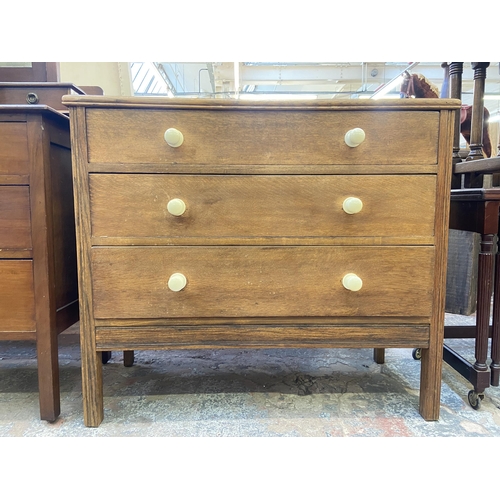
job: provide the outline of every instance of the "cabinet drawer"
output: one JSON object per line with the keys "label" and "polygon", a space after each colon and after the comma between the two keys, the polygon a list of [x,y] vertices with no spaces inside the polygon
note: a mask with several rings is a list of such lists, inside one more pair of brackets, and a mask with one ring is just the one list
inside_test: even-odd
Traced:
{"label": "cabinet drawer", "polygon": [[29,174],[28,159],[28,147],[26,123],[22,122],[0,122],[0,175],[25,174]]}
{"label": "cabinet drawer", "polygon": [[20,332],[35,331],[35,307],[33,281],[33,266],[31,260],[0,260],[0,331],[9,332]]}
{"label": "cabinet drawer", "polygon": [[[393,237],[432,238],[434,231],[434,206],[436,194],[436,178],[432,175],[343,176],[267,175],[250,176],[246,175],[210,176],[205,175],[91,174],[90,181],[92,235],[96,237],[154,238],[167,237],[177,239],[188,238],[323,237]],[[349,214],[343,209],[345,200],[353,197],[362,201],[361,212]],[[172,215],[167,208],[169,201],[179,199],[185,204],[185,212],[180,215]]]}
{"label": "cabinet drawer", "polygon": [[31,231],[30,212],[29,189],[27,186],[0,186],[0,249],[31,249]]}
{"label": "cabinet drawer", "polygon": [[[91,256],[93,283],[94,313],[96,318],[130,318],[243,317],[408,316],[429,317],[432,311],[434,247],[338,247],[332,246],[262,247],[250,246],[230,247],[180,247],[98,247],[92,249]],[[362,279],[363,285],[359,291],[350,291],[343,287],[342,280],[347,273],[354,273]],[[185,288],[177,292],[169,290],[168,281],[173,273],[180,273],[188,279]]]}
{"label": "cabinet drawer", "polygon": [[67,110],[66,106],[62,106],[62,98],[64,95],[71,94],[73,90],[71,85],[65,86],[61,84],[55,84],[54,86],[48,85],[43,86],[39,85],[30,86],[29,84],[25,84],[19,85],[18,83],[12,85],[4,84],[0,86],[0,104],[6,104],[21,105],[32,104],[45,105],[57,110]]}
{"label": "cabinet drawer", "polygon": [[[234,165],[289,165],[382,164],[403,165],[408,164],[425,165],[437,163],[437,147],[439,111],[343,111],[329,112],[325,110],[220,110],[87,109],[88,161],[99,163],[140,163]],[[367,137],[360,146],[352,148],[346,145],[344,139],[346,132],[354,128],[363,128]],[[184,141],[180,147],[171,147],[164,141],[164,132],[172,127],[183,133]]]}

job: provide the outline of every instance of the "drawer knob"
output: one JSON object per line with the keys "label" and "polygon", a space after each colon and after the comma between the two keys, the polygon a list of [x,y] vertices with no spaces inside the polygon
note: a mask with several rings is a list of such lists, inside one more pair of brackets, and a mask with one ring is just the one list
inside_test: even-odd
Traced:
{"label": "drawer knob", "polygon": [[353,148],[359,146],[365,139],[365,133],[363,129],[359,128],[355,128],[350,130],[345,134],[345,142],[348,146]]}
{"label": "drawer knob", "polygon": [[181,273],[173,273],[170,277],[168,281],[168,288],[172,291],[176,292],[180,291],[186,287],[187,281],[186,277]]}
{"label": "drawer knob", "polygon": [[182,133],[178,130],[174,128],[170,128],[165,131],[164,138],[168,145],[172,147],[176,148],[182,145],[184,138]]}
{"label": "drawer knob", "polygon": [[363,206],[361,199],[354,197],[349,197],[344,200],[343,205],[343,210],[348,214],[354,214],[358,213],[362,210]]}
{"label": "drawer knob", "polygon": [[347,289],[351,291],[359,291],[362,287],[363,283],[360,277],[353,273],[348,273],[343,277],[342,282],[343,286]]}
{"label": "drawer knob", "polygon": [[180,199],[176,198],[171,200],[170,200],[167,205],[167,209],[170,214],[176,216],[180,216],[184,213],[186,209],[186,205],[184,201]]}

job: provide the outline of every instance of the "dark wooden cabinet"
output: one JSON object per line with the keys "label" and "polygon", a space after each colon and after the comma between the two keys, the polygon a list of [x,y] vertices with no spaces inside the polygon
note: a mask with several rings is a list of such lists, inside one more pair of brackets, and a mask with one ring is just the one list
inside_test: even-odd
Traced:
{"label": "dark wooden cabinet", "polygon": [[68,117],[45,105],[26,105],[0,105],[0,340],[32,340],[36,342],[40,401],[40,415],[43,420],[54,421],[60,413],[60,398],[57,335],[78,320],[78,300],[75,231],[69,124]]}

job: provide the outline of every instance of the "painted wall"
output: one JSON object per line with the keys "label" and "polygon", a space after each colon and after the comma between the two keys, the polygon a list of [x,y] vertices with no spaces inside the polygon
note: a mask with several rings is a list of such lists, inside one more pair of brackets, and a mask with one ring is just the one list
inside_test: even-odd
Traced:
{"label": "painted wall", "polygon": [[71,83],[77,86],[99,86],[104,90],[104,94],[110,96],[129,96],[133,95],[133,91],[129,64],[122,62],[60,62],[60,82]]}

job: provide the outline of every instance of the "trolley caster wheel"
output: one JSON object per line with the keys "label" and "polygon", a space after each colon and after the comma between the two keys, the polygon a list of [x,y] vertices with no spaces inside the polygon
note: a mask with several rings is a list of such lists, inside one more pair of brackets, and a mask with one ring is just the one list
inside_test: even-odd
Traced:
{"label": "trolley caster wheel", "polygon": [[415,348],[414,350],[413,348],[412,355],[413,359],[418,360],[422,359],[421,358],[421,348]]}
{"label": "trolley caster wheel", "polygon": [[473,390],[470,390],[468,394],[468,400],[471,407],[476,410],[480,410],[481,402],[484,398],[484,394],[479,394]]}

